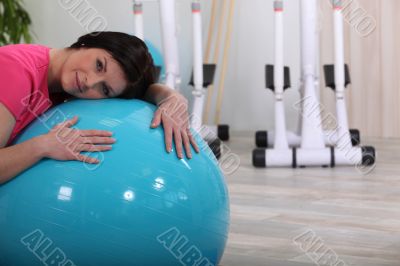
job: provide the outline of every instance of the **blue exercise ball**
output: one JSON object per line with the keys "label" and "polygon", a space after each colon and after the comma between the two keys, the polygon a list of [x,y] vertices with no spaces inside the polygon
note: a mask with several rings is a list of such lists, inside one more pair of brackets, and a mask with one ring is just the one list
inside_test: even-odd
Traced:
{"label": "blue exercise ball", "polygon": [[227,239],[229,224],[229,204],[228,193],[223,176],[212,153],[204,142],[196,135],[197,141],[203,150],[200,154],[193,153],[193,159],[180,159],[173,153],[167,154],[164,147],[164,134],[162,129],[150,129],[150,123],[155,109],[153,105],[137,100],[107,99],[103,100],[74,100],[55,107],[33,122],[18,138],[17,143],[45,133],[56,124],[75,115],[80,119],[75,127],[81,129],[99,129],[113,131],[116,141],[111,151],[96,154],[101,160],[100,165],[90,165],[75,161],[59,161],[44,159],[12,180],[0,187],[0,265],[96,265],[197,265],[206,266],[218,264],[223,254]]}
{"label": "blue exercise ball", "polygon": [[152,56],[153,60],[155,66],[160,68],[160,78],[162,78],[164,76],[165,72],[165,66],[163,56],[159,49],[149,41],[145,41],[146,45],[147,46],[149,51]]}

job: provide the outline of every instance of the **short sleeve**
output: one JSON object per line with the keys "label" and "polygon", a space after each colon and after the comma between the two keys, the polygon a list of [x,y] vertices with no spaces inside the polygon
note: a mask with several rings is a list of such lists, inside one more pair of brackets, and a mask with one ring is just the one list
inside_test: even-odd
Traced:
{"label": "short sleeve", "polygon": [[26,108],[26,101],[29,100],[32,85],[29,78],[29,74],[25,71],[23,67],[16,62],[12,62],[6,57],[0,54],[0,102],[9,110],[16,120],[22,115]]}

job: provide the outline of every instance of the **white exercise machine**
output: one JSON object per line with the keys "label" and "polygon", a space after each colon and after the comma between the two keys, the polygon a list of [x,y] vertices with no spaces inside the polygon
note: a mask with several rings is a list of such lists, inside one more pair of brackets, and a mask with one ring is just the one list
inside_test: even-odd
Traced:
{"label": "white exercise machine", "polygon": [[[275,135],[275,131],[257,131],[255,135],[255,142],[257,147],[262,148],[271,147],[274,145]],[[301,116],[299,116],[298,126],[296,131],[286,131],[286,136],[290,147],[296,147],[300,146],[301,140]],[[324,130],[324,141],[327,146],[334,146],[337,141],[337,134],[335,134],[335,130]],[[324,70],[327,86],[334,89],[333,64],[328,66],[324,66]],[[316,88],[319,88],[319,39],[318,41],[319,36],[317,35],[316,39],[317,43],[315,47],[316,51],[315,55],[316,61],[315,80],[315,84]],[[350,129],[349,132],[351,137],[352,145],[357,146],[361,141],[360,137],[360,133],[358,129]],[[348,68],[346,64],[345,81],[346,79],[346,87],[350,82],[350,78]],[[273,78],[267,68],[267,74],[271,80],[271,82]],[[303,94],[305,90],[300,90],[300,93]],[[285,80],[285,82],[290,82],[290,80]],[[267,87],[272,85],[271,84],[267,84]],[[285,76],[285,78],[289,78],[289,76]],[[285,86],[289,85],[285,83]],[[267,83],[268,81],[268,76],[267,77]],[[318,96],[318,90],[317,93]]]}
{"label": "white exercise machine", "polygon": [[[164,83],[172,89],[179,89],[181,82],[179,66],[178,47],[178,43],[176,30],[175,13],[175,0],[161,0],[163,1],[158,1],[160,6],[160,16],[162,31],[161,30],[163,52],[165,64],[165,78]],[[144,35],[143,10],[143,1],[134,0],[133,3],[135,35],[136,36],[144,41],[145,40]]]}
{"label": "white exercise machine", "polygon": [[203,111],[205,103],[205,98],[206,90],[213,82],[216,69],[216,64],[203,64],[202,29],[202,25],[201,6],[199,0],[192,1],[191,9],[192,7],[192,21],[193,63],[193,73],[189,84],[193,86],[193,92],[192,90],[193,100],[192,116],[191,123],[191,127],[198,132],[200,132],[201,136],[205,139],[218,159],[221,155],[221,147],[222,145],[219,137],[221,129],[218,126],[202,125],[203,117]]}
{"label": "white exercise machine", "polygon": [[[258,148],[253,151],[253,165],[257,167],[285,167],[328,166],[333,167],[337,165],[371,165],[375,163],[375,151],[373,147],[354,147],[352,141],[348,125],[344,91],[346,83],[345,75],[342,4],[340,0],[332,0],[334,23],[335,55],[334,73],[329,74],[334,76],[334,85],[329,85],[335,89],[336,107],[336,130],[324,132],[322,128],[322,122],[319,99],[317,93],[319,83],[317,73],[318,66],[317,61],[318,52],[317,45],[318,40],[317,21],[317,0],[300,0],[301,24],[301,39],[302,83],[300,91],[301,126],[300,134],[293,134],[297,139],[289,141],[289,135],[286,128],[283,100],[284,89],[290,87],[289,72],[283,65],[284,56],[283,47],[283,0],[275,0],[274,4],[275,22],[275,66],[267,66],[267,86],[275,92],[275,130],[272,148]],[[327,75],[329,68],[325,67]]]}
{"label": "white exercise machine", "polygon": [[[192,1],[191,9],[192,9],[192,29],[193,45],[193,73],[190,83],[193,87],[193,103],[190,124],[193,129],[200,134],[203,139],[207,142],[217,158],[221,156],[221,142],[218,136],[221,132],[221,128],[216,126],[210,126],[202,125],[203,110],[205,97],[206,88],[212,84],[216,68],[216,64],[203,64],[202,41],[202,26],[200,1]],[[178,40],[176,30],[175,0],[163,0],[159,1],[160,7],[160,12],[164,62],[165,60],[165,79],[164,83],[171,88],[179,90],[181,82],[178,51]],[[143,39],[143,2],[134,0],[135,27],[135,34]]]}

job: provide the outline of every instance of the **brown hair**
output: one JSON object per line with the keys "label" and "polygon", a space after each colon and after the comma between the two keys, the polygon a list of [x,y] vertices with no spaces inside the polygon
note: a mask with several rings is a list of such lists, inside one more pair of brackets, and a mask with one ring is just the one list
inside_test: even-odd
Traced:
{"label": "brown hair", "polygon": [[117,61],[122,68],[127,79],[128,84],[122,94],[117,97],[120,98],[130,99],[135,98],[143,98],[149,86],[155,82],[155,72],[156,72],[152,57],[145,43],[140,39],[135,36],[119,32],[103,31],[105,32],[93,32],[82,36],[74,43],[69,47],[73,49],[88,48],[96,48],[103,49],[110,53],[113,58]]}

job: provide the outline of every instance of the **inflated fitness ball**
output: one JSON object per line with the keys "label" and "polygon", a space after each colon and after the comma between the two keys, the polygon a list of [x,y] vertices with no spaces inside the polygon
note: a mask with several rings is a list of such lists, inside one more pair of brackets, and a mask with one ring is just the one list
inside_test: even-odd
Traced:
{"label": "inflated fitness ball", "polygon": [[174,152],[168,154],[165,150],[163,129],[150,129],[155,106],[136,100],[108,99],[104,100],[75,100],[55,107],[36,120],[18,137],[17,144],[47,132],[56,124],[77,114],[79,121],[74,128],[110,130],[117,141],[112,150],[95,155],[102,161],[99,165],[90,165],[75,161],[66,162],[44,159],[12,180],[0,187],[0,265],[125,265],[217,265],[222,256],[227,239],[229,223],[229,200],[224,178],[211,152],[201,139],[196,138],[203,151],[199,154],[193,153],[193,159],[179,159]]}

